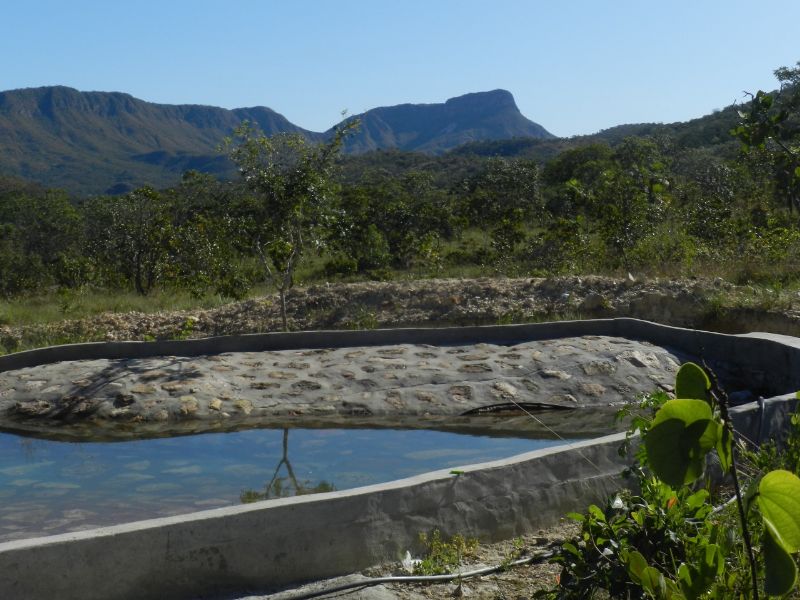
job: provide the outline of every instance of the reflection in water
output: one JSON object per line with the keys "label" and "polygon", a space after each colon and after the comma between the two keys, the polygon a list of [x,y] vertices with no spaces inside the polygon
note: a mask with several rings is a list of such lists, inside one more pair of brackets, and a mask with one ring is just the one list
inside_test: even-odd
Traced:
{"label": "reflection in water", "polygon": [[[289,429],[284,427],[282,444],[283,454],[277,465],[272,477],[265,487],[263,493],[251,489],[243,490],[240,496],[241,503],[249,503],[272,498],[278,498],[334,491],[336,489],[334,485],[325,481],[321,481],[313,487],[307,479],[302,484],[298,481],[288,457],[288,439]],[[281,466],[286,466],[287,476],[279,477]]]}
{"label": "reflection in water", "polygon": [[0,432],[0,541],[59,533],[281,497],[334,490],[341,490],[413,476],[421,473],[488,461],[562,443],[552,440],[467,435],[428,430],[354,429],[292,429],[291,457],[289,453],[289,429],[256,429],[225,433],[216,433],[120,442],[69,442],[27,438]]}

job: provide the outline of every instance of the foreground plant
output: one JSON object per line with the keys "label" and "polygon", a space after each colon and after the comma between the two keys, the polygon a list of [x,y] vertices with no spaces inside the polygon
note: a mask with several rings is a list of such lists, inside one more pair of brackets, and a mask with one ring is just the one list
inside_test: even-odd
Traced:
{"label": "foreground plant", "polygon": [[[683,600],[702,598],[759,598],[761,590],[768,596],[782,596],[796,588],[797,568],[793,555],[800,550],[800,477],[789,471],[778,468],[752,480],[745,494],[741,492],[734,448],[734,434],[727,410],[727,397],[718,384],[700,366],[687,362],[677,374],[674,400],[658,394],[646,399],[641,406],[653,410],[651,419],[639,414],[633,420],[633,430],[642,434],[643,442],[636,454],[636,465],[631,470],[641,494],[621,493],[604,510],[592,505],[586,515],[569,515],[583,525],[579,538],[565,544],[555,560],[563,565],[558,588],[539,595],[552,598],[593,598],[597,590],[603,590],[613,598],[647,598]],[[709,492],[701,487],[706,457],[715,451],[724,475],[730,475],[736,497],[738,519],[728,511],[711,508]]]}

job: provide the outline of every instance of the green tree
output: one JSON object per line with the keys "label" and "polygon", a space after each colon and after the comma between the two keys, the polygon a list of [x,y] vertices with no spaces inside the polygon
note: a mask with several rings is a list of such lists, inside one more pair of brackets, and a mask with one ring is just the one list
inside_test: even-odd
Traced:
{"label": "green tree", "polygon": [[197,298],[209,289],[223,296],[242,299],[251,286],[252,278],[237,243],[237,224],[231,213],[237,193],[237,186],[229,182],[221,182],[211,175],[190,171],[184,174],[180,184],[167,192],[172,206],[174,230],[168,276],[175,285],[188,290]]}
{"label": "green tree", "polygon": [[87,234],[91,255],[111,279],[116,278],[133,283],[135,290],[142,295],[147,295],[161,278],[167,265],[174,234],[171,204],[164,195],[148,187],[143,187],[121,197],[97,198],[87,206]]}
{"label": "green tree", "polygon": [[759,91],[754,95],[748,94],[751,99],[748,106],[739,112],[741,123],[730,132],[742,143],[743,150],[747,153],[763,153],[771,166],[776,194],[783,198],[790,210],[800,209],[800,61],[795,68],[781,67],[774,72],[782,87],[776,95]]}
{"label": "green tree", "polygon": [[511,160],[500,158],[493,158],[488,161],[484,170],[466,182],[468,217],[471,223],[487,231],[493,251],[502,262],[510,259],[518,246],[526,239],[526,228],[536,220],[542,221],[544,216],[539,167],[536,162],[527,160]]}
{"label": "green tree", "polygon": [[328,143],[312,144],[299,134],[280,134],[269,137],[257,133],[246,123],[236,129],[233,136],[225,141],[228,154],[239,170],[243,182],[248,192],[240,201],[236,212],[242,235],[260,261],[267,280],[275,285],[279,294],[283,328],[288,331],[286,308],[286,293],[293,286],[295,271],[307,248],[321,249],[332,227],[335,214],[332,210],[334,197],[338,187],[333,176],[344,137],[358,124],[352,120],[337,129]]}

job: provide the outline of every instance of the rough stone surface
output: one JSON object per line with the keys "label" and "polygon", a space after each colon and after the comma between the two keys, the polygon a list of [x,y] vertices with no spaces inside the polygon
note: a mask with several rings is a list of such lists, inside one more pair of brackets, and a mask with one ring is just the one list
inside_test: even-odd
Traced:
{"label": "rough stone surface", "polygon": [[6,425],[23,419],[27,427],[63,428],[68,424],[99,424],[119,421],[122,431],[129,432],[135,423],[162,423],[165,428],[178,421],[197,421],[199,430],[225,419],[271,420],[300,417],[353,416],[379,418],[426,416],[449,416],[505,410],[561,408],[605,408],[619,406],[639,392],[650,392],[659,384],[669,385],[682,358],[669,350],[644,342],[598,335],[526,342],[511,346],[480,344],[456,347],[420,345],[230,353],[197,357],[162,357],[135,359],[67,361],[0,373],[0,388],[9,391],[0,398],[0,413]]}

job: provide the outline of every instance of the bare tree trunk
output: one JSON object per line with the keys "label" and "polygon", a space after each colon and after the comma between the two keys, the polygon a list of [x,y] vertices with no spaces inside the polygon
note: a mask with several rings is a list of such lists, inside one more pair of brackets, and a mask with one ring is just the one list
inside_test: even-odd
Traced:
{"label": "bare tree trunk", "polygon": [[286,290],[282,285],[279,290],[280,302],[281,314],[283,326],[283,331],[288,332],[289,330],[287,317],[286,302]]}

